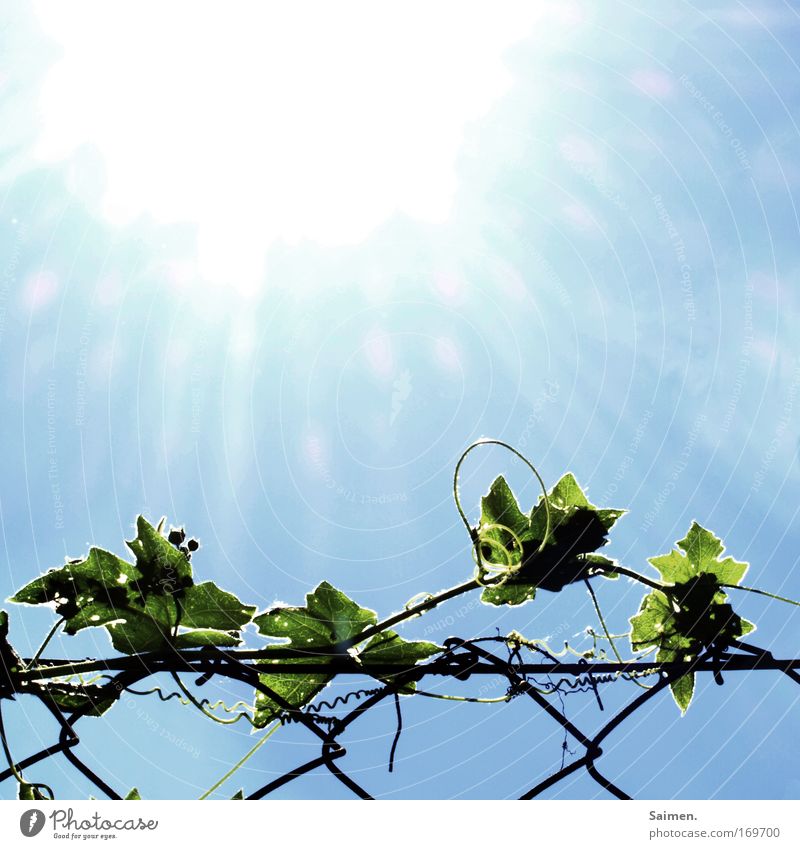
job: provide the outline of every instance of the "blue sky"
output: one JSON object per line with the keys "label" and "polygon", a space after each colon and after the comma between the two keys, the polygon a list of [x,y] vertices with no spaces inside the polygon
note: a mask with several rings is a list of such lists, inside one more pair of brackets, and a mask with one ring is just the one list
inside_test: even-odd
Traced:
{"label": "blue sky", "polygon": [[[796,548],[800,357],[795,322],[798,311],[798,16],[778,0],[757,4],[510,4],[490,22],[476,9],[423,15],[422,6],[384,22],[360,7],[328,16],[214,20],[146,7],[113,25],[90,3],[64,13],[53,4],[10,4],[0,28],[0,352],[3,382],[0,583],[3,598],[40,571],[98,545],[122,553],[137,513],[183,525],[203,543],[194,570],[263,608],[278,600],[296,603],[323,578],[382,614],[471,573],[469,544],[449,497],[452,469],[461,451],[480,435],[503,438],[529,455],[549,483],[572,469],[596,503],[631,509],[614,531],[609,552],[635,570],[673,545],[695,518],[721,536],[733,556],[751,562],[748,583],[800,597]],[[684,719],[666,696],[620,730],[603,772],[634,795],[653,798],[799,798],[797,686],[777,675],[730,675],[724,688],[704,681]],[[561,761],[559,730],[519,698],[506,705],[463,705],[420,698],[404,700],[405,729],[394,774],[385,770],[395,721],[391,704],[360,720],[346,741],[352,773],[381,798],[517,796]],[[118,786],[138,785],[146,798],[195,798],[253,743],[245,725],[221,730],[194,713],[149,699],[130,699],[81,729],[87,758]],[[439,639],[511,631],[578,644],[594,617],[584,589],[573,587],[513,611],[457,602],[405,627],[404,635]],[[784,656],[797,655],[798,614],[776,602],[737,595],[738,610],[759,625],[753,641]],[[472,513],[495,474],[507,474],[526,504],[537,496],[533,481],[503,452],[487,449],[465,469],[462,498]],[[240,773],[250,788],[312,756],[307,732],[287,726]],[[22,699],[4,712],[21,757],[55,732],[36,708]],[[53,614],[9,606],[13,641],[22,652],[35,650]],[[600,596],[613,631],[624,632],[642,593],[634,586],[607,585]],[[65,762],[54,760],[40,770],[61,797],[86,797],[89,787]],[[286,786],[284,797],[341,797],[345,789],[321,773]],[[604,719],[590,695],[567,698],[567,715],[592,729]],[[93,655],[111,650],[104,632],[57,643],[59,651]],[[577,776],[548,791],[557,798],[604,797],[597,784]],[[603,692],[608,712],[634,695],[617,684]]]}

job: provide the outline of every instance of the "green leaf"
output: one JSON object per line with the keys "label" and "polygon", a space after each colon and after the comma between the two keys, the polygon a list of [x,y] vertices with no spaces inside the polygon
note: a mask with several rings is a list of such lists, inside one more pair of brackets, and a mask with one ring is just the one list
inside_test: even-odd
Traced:
{"label": "green leaf", "polygon": [[377,624],[377,617],[374,611],[362,608],[343,593],[324,580],[312,593],[306,595],[306,607],[276,607],[253,619],[260,633],[268,636],[285,638],[294,648],[335,648],[338,644],[351,640],[368,627]]}
{"label": "green leaf", "polygon": [[65,619],[64,631],[71,635],[84,628],[104,624],[119,616],[119,611],[127,607],[132,587],[141,576],[138,570],[112,553],[95,547],[90,549],[86,559],[69,561],[64,567],[50,570],[23,587],[11,598],[12,602],[32,605],[52,604],[56,612]]}
{"label": "green leaf", "polygon": [[[388,630],[373,637],[357,655],[365,670],[369,673],[371,664],[395,664],[402,666],[411,667],[417,663],[443,651],[442,647],[428,641],[406,641],[394,631]],[[416,682],[412,681],[403,685],[397,692],[411,694],[416,690]],[[392,675],[383,674],[374,676],[380,680],[391,683]]]}
{"label": "green leaf", "polygon": [[[669,585],[662,591],[654,590],[643,598],[639,611],[631,620],[631,647],[635,651],[650,647],[658,648],[657,658],[660,662],[671,661],[688,662],[709,649],[723,650],[754,629],[754,625],[738,616],[728,602],[721,583],[737,583],[745,573],[748,564],[735,562],[732,558],[719,559],[724,550],[720,539],[694,522],[687,536],[676,544],[684,553],[674,550],[667,554],[649,559]],[[671,683],[672,694],[684,713],[692,700],[694,689],[694,674],[688,674]]]}
{"label": "green leaf", "polygon": [[693,577],[706,573],[715,575],[720,584],[739,584],[748,569],[748,563],[735,561],[731,556],[720,561],[720,556],[725,550],[719,538],[696,522],[693,522],[686,537],[676,544],[684,553],[674,550],[667,554],[648,560],[660,573],[665,582],[677,583],[684,582]]}
{"label": "green leaf", "polygon": [[551,506],[564,509],[571,507],[589,507],[591,506],[583,490],[580,486],[572,473],[568,472],[563,476],[553,488],[550,494],[550,498]]}
{"label": "green leaf", "polygon": [[140,794],[137,788],[134,786],[124,798],[124,800],[141,800]]}
{"label": "green leaf", "polygon": [[121,691],[115,689],[94,684],[74,684],[67,682],[49,682],[46,688],[48,694],[61,709],[66,712],[81,711],[83,715],[97,717],[102,715],[119,699]]}
{"label": "green leaf", "polygon": [[662,580],[668,583],[677,583],[684,582],[691,578],[694,573],[689,559],[673,549],[669,554],[656,557],[649,558],[649,562],[658,570],[661,576]]}
{"label": "green leaf", "polygon": [[177,548],[141,515],[137,519],[137,538],[125,542],[136,557],[136,564],[145,585],[145,594],[153,592],[159,595],[172,595],[179,594],[192,583],[192,568],[188,557]]}
{"label": "green leaf", "polygon": [[498,606],[503,605],[517,606],[533,600],[536,595],[536,587],[528,583],[518,583],[514,584],[508,583],[497,586],[485,588],[481,596],[481,601],[487,604]]}
{"label": "green leaf", "polygon": [[[250,621],[255,609],[208,581],[194,586],[189,558],[174,546],[160,531],[140,516],[137,520],[137,537],[126,543],[136,557],[136,564],[128,563],[110,552],[94,547],[84,559],[72,560],[63,567],[49,571],[22,588],[13,596],[12,601],[25,604],[53,604],[55,611],[65,620],[64,631],[71,635],[87,627],[106,626],[116,650],[129,654],[165,650],[170,646],[188,648],[207,645],[234,646],[241,642],[236,633]],[[181,619],[178,618],[178,602],[181,606]],[[180,632],[176,635],[176,623]]]}
{"label": "green leaf", "polygon": [[[724,649],[754,629],[754,624],[738,616],[728,602],[722,584],[738,584],[749,566],[730,557],[719,559],[725,549],[720,539],[694,521],[685,538],[677,542],[678,549],[649,560],[668,585],[664,590],[651,592],[643,600],[638,614],[631,619],[631,644],[634,651],[653,646],[658,648],[657,658],[688,662],[710,648]],[[694,674],[683,676],[671,684],[673,696],[683,712],[687,709],[694,693]]]}
{"label": "green leaf", "polygon": [[222,631],[239,630],[251,621],[256,610],[254,606],[244,605],[235,595],[220,589],[212,582],[204,582],[187,588],[181,602],[181,625],[197,628],[209,628]]}
{"label": "green leaf", "polygon": [[243,789],[239,789],[231,798],[231,800],[244,800],[244,796]]}
{"label": "green leaf", "polygon": [[[311,652],[310,657],[285,660],[260,660],[259,664],[268,665],[275,662],[305,664],[326,662],[326,658],[342,655],[346,646],[367,628],[377,623],[377,617],[374,611],[363,608],[327,582],[323,582],[312,593],[307,594],[305,607],[276,607],[254,618],[254,622],[262,635],[284,639],[284,645],[273,648],[290,648]],[[314,672],[303,675],[292,675],[265,673],[259,676],[261,681],[294,708],[299,708],[309,703],[330,680],[331,674]],[[280,703],[257,690],[255,702],[255,725],[262,728],[285,709]]]}
{"label": "green leaf", "polygon": [[[677,679],[670,682],[670,688],[674,699],[683,714],[685,714],[692,700],[695,687],[695,674],[693,672],[683,675]],[[657,661],[660,663],[671,662],[678,659],[677,653],[662,649],[657,655]]]}
{"label": "green leaf", "polygon": [[605,508],[601,509],[590,503],[584,491],[580,486],[572,473],[568,472],[557,483],[550,494],[550,503],[552,507],[569,512],[571,508],[584,508],[594,511],[606,530],[608,532],[618,519],[625,514],[626,510]]}
{"label": "green leaf", "polygon": [[171,596],[150,595],[146,599],[143,607],[139,608],[131,605],[116,622],[110,623],[109,628],[113,646],[119,651],[130,654],[161,651],[168,647],[177,618],[177,609],[175,601]]}
{"label": "green leaf", "polygon": [[[614,562],[595,554],[596,550],[606,544],[608,531],[625,511],[614,509],[599,509],[592,505],[572,473],[566,473],[549,494],[549,535],[547,502],[541,497],[526,520],[505,480],[499,477],[482,501],[482,516],[478,531],[482,540],[481,555],[486,566],[478,577],[488,585],[480,598],[485,603],[495,605],[520,605],[532,600],[538,588],[557,592],[567,585],[589,576],[601,567],[609,568]],[[482,529],[499,523],[514,531],[516,538],[501,528]],[[499,575],[503,575],[503,582],[491,583]]]}
{"label": "green leaf", "polygon": [[498,476],[492,484],[488,493],[481,498],[481,527],[494,524],[501,525],[509,528],[520,537],[529,529],[529,519],[520,509],[516,499],[503,476]]}
{"label": "green leaf", "polygon": [[643,598],[638,613],[630,619],[631,627],[631,647],[634,652],[653,646],[657,646],[661,644],[674,612],[672,605],[666,595],[660,591],[654,590]]}
{"label": "green leaf", "polygon": [[[299,708],[311,702],[333,677],[329,673],[309,672],[304,674],[266,673],[259,675],[259,681],[271,690],[292,707]],[[264,727],[285,711],[284,705],[257,689],[255,697],[254,725],[258,728]],[[321,662],[320,658],[310,658],[261,660],[257,663],[265,666],[273,663],[302,665]],[[269,651],[270,647],[266,647],[264,651]]]}
{"label": "green leaf", "polygon": [[179,634],[172,639],[172,645],[177,649],[207,646],[232,647],[240,645],[242,641],[240,637],[234,633],[212,629],[193,629]]}

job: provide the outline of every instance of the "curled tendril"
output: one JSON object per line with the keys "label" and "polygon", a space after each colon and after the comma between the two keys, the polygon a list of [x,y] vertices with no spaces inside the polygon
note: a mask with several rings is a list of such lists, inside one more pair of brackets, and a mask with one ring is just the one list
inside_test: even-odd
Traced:
{"label": "curled tendril", "polygon": [[[183,705],[192,705],[207,717],[221,724],[234,724],[244,719],[254,727],[257,727],[249,713],[255,712],[252,706],[241,700],[229,706],[222,698],[213,703],[208,698],[196,699],[182,685],[182,691],[185,695],[175,691],[167,693],[160,687],[157,686],[147,690],[137,690],[130,687],[124,689],[127,693],[138,696],[157,695],[162,702],[166,702],[176,699]],[[237,714],[232,719],[225,719],[215,716],[213,712],[220,709],[229,714]]]}
{"label": "curled tendril", "polygon": [[[521,553],[522,549],[522,542],[518,535],[509,527],[498,523],[481,526],[477,531],[477,537],[476,544],[473,548],[473,557],[476,561],[475,579],[481,586],[499,586],[506,582],[510,576],[521,567],[521,559],[514,563],[508,548],[499,541],[488,535],[491,530],[500,530],[512,537],[515,549]],[[501,552],[506,561],[505,563],[486,562],[478,558],[477,549],[485,545],[495,550]]]}
{"label": "curled tendril", "polygon": [[[342,696],[337,696],[331,701],[323,700],[305,707],[302,713],[313,718],[317,722],[330,725],[337,721],[336,717],[322,715],[323,710],[331,711],[340,706],[346,705],[352,700],[359,701],[382,692],[383,688],[372,688],[352,691]],[[304,721],[297,715],[284,712],[278,718],[281,726]]]}
{"label": "curled tendril", "polygon": [[[549,498],[545,483],[535,466],[520,452],[512,446],[502,440],[486,438],[482,438],[474,442],[463,451],[455,467],[453,481],[453,496],[456,508],[460,517],[472,539],[477,563],[478,574],[483,575],[489,572],[484,562],[480,548],[482,541],[480,534],[471,525],[461,503],[459,492],[459,480],[462,465],[468,455],[478,447],[488,445],[496,445],[506,449],[524,462],[535,476],[541,487],[545,504],[546,518],[545,532],[537,553],[543,550],[548,541],[551,528],[551,514]],[[508,579],[506,574],[503,580]]]}

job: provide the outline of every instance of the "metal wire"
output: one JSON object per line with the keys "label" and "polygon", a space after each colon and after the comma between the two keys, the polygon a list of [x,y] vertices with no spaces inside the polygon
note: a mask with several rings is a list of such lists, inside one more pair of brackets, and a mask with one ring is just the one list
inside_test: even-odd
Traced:
{"label": "metal wire", "polygon": [[[563,752],[580,755],[568,764],[561,760],[561,767],[523,793],[520,799],[532,799],[582,769],[614,798],[629,799],[633,797],[597,769],[608,737],[621,724],[685,673],[712,674],[719,683],[723,672],[744,671],[770,671],[784,674],[800,685],[800,659],[779,660],[766,650],[737,641],[727,651],[704,654],[689,662],[658,663],[634,661],[621,664],[607,660],[564,662],[545,652],[542,662],[523,663],[518,649],[510,650],[508,638],[490,637],[476,640],[447,639],[443,655],[424,665],[402,668],[397,665],[370,669],[374,676],[389,676],[373,689],[362,689],[298,709],[266,685],[258,675],[265,669],[243,652],[199,652],[192,656],[161,658],[121,657],[97,663],[106,672],[100,692],[106,694],[130,692],[137,684],[154,675],[177,671],[197,674],[200,686],[215,676],[242,682],[261,692],[281,708],[280,722],[301,724],[320,744],[320,754],[249,793],[248,799],[261,799],[318,769],[325,768],[358,798],[370,799],[374,797],[343,770],[342,760],[348,752],[338,739],[355,720],[388,698],[394,699],[398,722],[393,738],[390,762],[393,766],[401,724],[398,694],[408,691],[408,685],[434,676],[463,682],[475,676],[492,675],[507,679],[507,698],[526,698],[564,732]],[[58,706],[44,681],[27,681],[3,698],[32,697],[39,699],[59,724],[58,741],[0,771],[0,782],[16,779],[14,774],[61,754],[106,797],[119,800],[123,796],[79,757],[76,724],[92,711],[91,703],[68,714]],[[601,706],[596,684],[625,681],[621,673],[659,676],[650,689],[641,692],[608,720],[598,731],[590,734],[580,730],[548,696],[582,691],[595,693]],[[363,668],[321,658],[319,668],[340,675],[364,675]],[[306,674],[314,670],[314,664],[270,664],[270,674]],[[497,655],[486,646],[499,643],[506,649],[505,658]],[[70,661],[42,660],[42,665],[65,666]],[[325,713],[346,708],[350,710],[342,716]],[[536,676],[545,676],[548,682],[536,681]],[[578,749],[569,749],[568,740]]]}

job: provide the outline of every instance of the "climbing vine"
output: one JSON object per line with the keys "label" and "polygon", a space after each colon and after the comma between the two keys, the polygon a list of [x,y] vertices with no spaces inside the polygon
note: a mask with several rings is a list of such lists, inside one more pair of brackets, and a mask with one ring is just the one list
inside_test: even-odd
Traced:
{"label": "climbing vine", "polygon": [[[192,560],[200,545],[183,531],[137,517],[135,538],[126,542],[132,560],[93,546],[85,556],[50,570],[21,587],[8,601],[52,608],[56,620],[33,657],[23,660],[9,641],[9,614],[0,610],[0,739],[8,768],[0,777],[16,779],[19,799],[53,799],[52,788],[28,775],[51,751],[23,761],[15,761],[2,719],[2,703],[21,695],[39,698],[60,722],[62,731],[59,747],[107,796],[121,798],[74,755],[76,719],[106,714],[124,693],[179,701],[223,725],[245,720],[263,733],[250,753],[203,795],[208,796],[287,721],[301,722],[322,740],[324,754],[307,766],[324,765],[359,795],[366,795],[335,763],[345,751],[334,738],[357,713],[389,694],[395,699],[400,719],[400,698],[422,696],[470,701],[505,702],[525,691],[550,714],[559,713],[547,699],[564,691],[560,683],[544,688],[531,682],[520,660],[523,649],[558,668],[558,659],[546,644],[511,630],[507,636],[468,641],[448,640],[443,645],[400,637],[395,628],[458,596],[476,592],[485,605],[514,608],[535,602],[539,592],[560,593],[574,583],[587,588],[598,617],[598,628],[589,630],[596,647],[579,655],[585,671],[562,679],[566,688],[595,690],[599,681],[626,680],[649,692],[668,686],[680,711],[685,714],[693,699],[697,670],[718,672],[735,648],[761,657],[768,654],[740,641],[756,627],[733,610],[729,590],[755,592],[793,605],[798,602],[741,584],[749,565],[726,555],[722,541],[695,521],[672,551],[648,559],[657,575],[641,574],[601,553],[624,510],[592,504],[572,474],[567,472],[549,491],[535,467],[515,449],[498,440],[482,440],[468,447],[457,463],[453,484],[454,501],[472,542],[473,572],[464,582],[445,591],[417,595],[402,610],[382,618],[325,581],[308,593],[302,606],[277,605],[261,611],[210,581],[196,582]],[[527,464],[542,490],[531,508],[525,510],[502,475],[496,478],[481,499],[479,519],[471,523],[459,497],[459,475],[465,459],[477,447],[489,444],[504,446]],[[494,699],[436,694],[419,688],[419,683],[433,668],[464,680],[482,664],[508,676],[508,694]],[[611,635],[605,623],[595,585],[624,577],[643,585],[644,594],[625,635]],[[55,661],[46,659],[47,646],[59,630],[71,636],[87,628],[104,628],[117,657],[100,660]],[[314,704],[336,675],[359,674],[375,679],[376,687],[350,694],[360,705],[343,721],[323,713],[349,701],[350,697]],[[252,701],[231,706],[199,697],[196,689],[217,673],[252,684]],[[159,686],[139,691],[133,685],[151,675],[167,675],[176,689],[168,694]],[[561,725],[587,747],[586,766],[591,773],[600,750],[561,718]],[[500,641],[509,652],[509,666],[503,668],[482,644]],[[263,642],[255,649],[242,649],[243,630],[249,626]],[[189,685],[185,673],[203,673]],[[135,788],[125,798],[140,798]]]}

